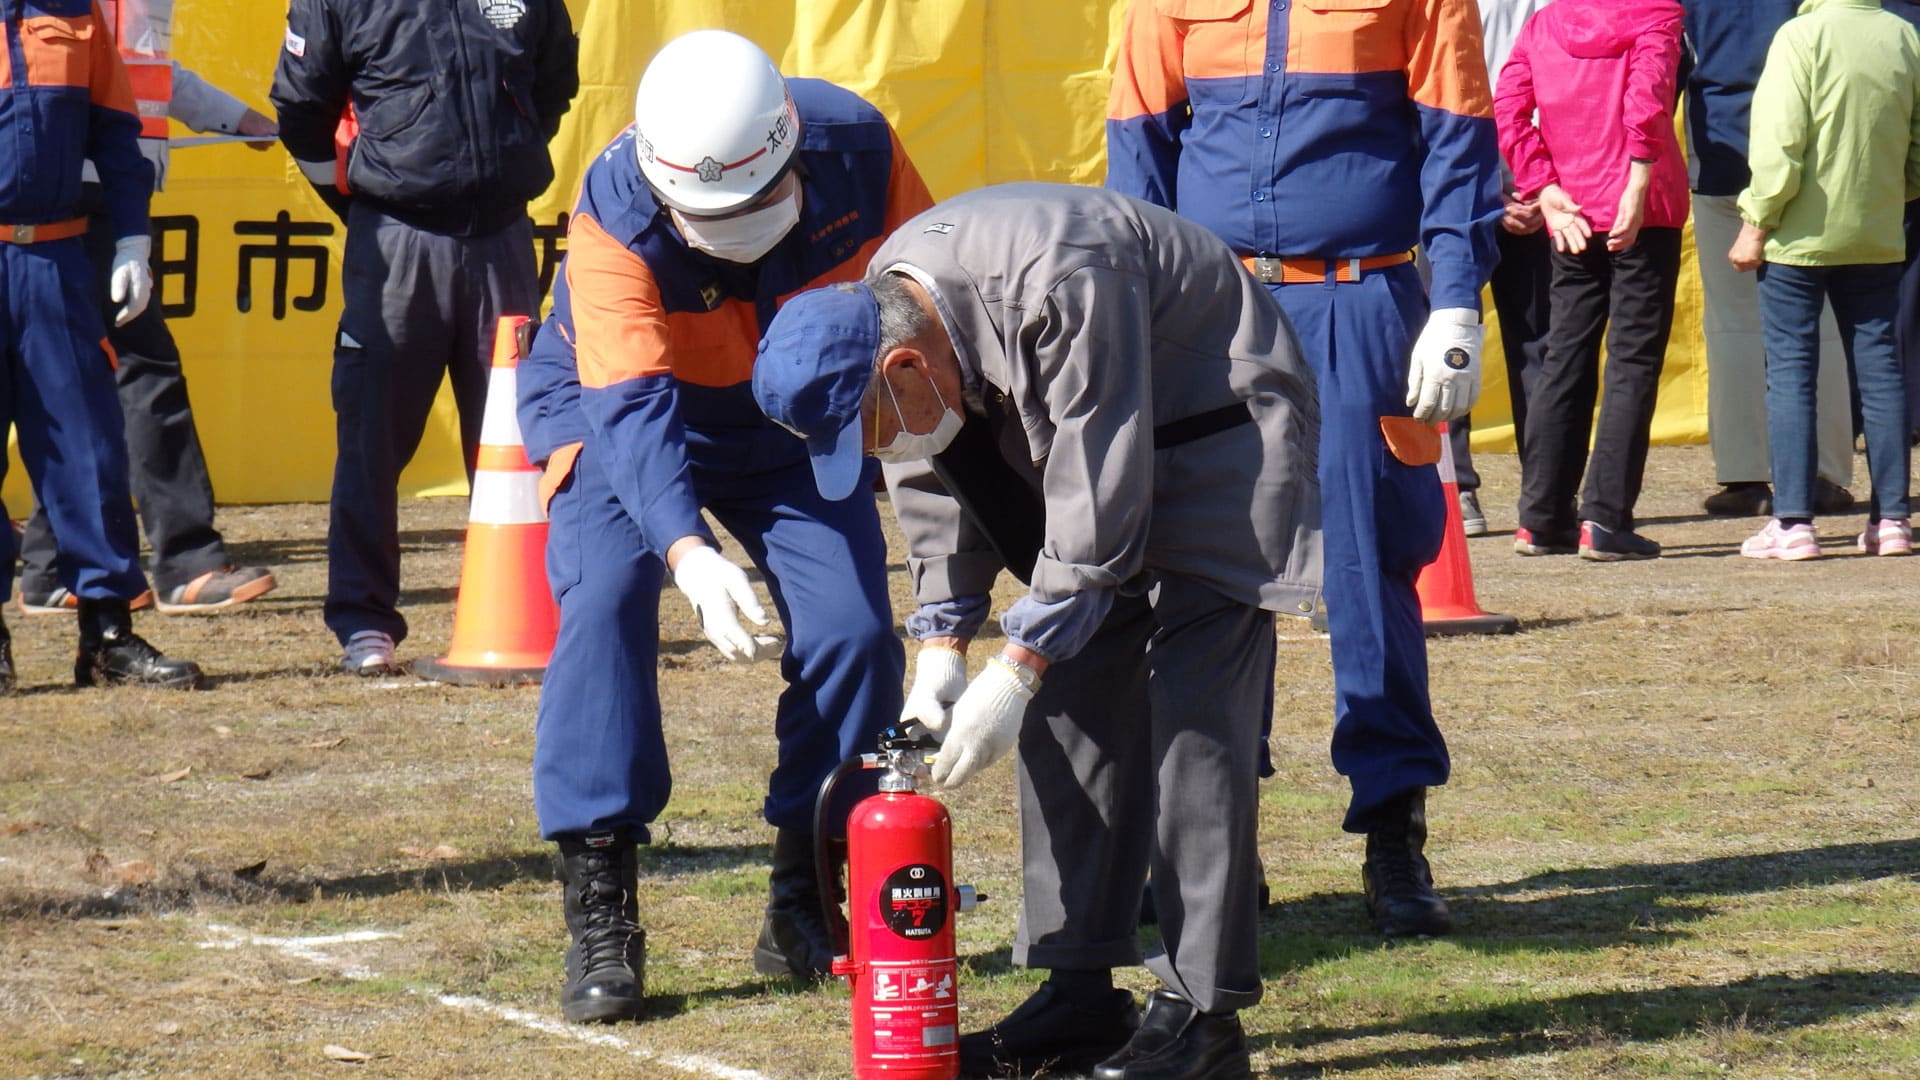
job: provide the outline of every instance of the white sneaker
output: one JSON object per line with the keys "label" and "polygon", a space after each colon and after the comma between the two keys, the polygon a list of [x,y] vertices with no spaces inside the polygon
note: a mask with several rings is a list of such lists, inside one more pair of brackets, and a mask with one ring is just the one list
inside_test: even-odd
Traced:
{"label": "white sneaker", "polygon": [[401,670],[394,662],[395,643],[388,633],[375,630],[363,630],[350,635],[340,662],[341,669],[347,673],[370,677],[398,674]]}

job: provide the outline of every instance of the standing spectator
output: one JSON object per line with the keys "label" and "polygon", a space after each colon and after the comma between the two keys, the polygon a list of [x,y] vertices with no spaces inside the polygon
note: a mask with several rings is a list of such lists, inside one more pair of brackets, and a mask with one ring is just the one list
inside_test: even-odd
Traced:
{"label": "standing spectator", "polygon": [[1813,500],[1818,316],[1823,301],[1831,303],[1858,387],[1872,493],[1859,550],[1878,555],[1910,554],[1908,425],[1893,332],[1905,242],[1901,225],[1905,202],[1920,196],[1920,32],[1873,0],[1809,0],[1775,37],[1754,95],[1749,164],[1753,178],[1738,199],[1743,224],[1728,258],[1738,271],[1759,270],[1767,359],[1769,441],[1775,489],[1774,519],[1740,548],[1743,556],[1800,561],[1819,557]]}
{"label": "standing spectator", "polygon": [[[0,193],[0,446],[13,428],[37,498],[62,539],[58,563],[62,586],[75,596],[80,640],[74,671],[75,684],[132,683],[173,688],[198,688],[203,676],[196,664],[167,658],[131,630],[130,601],[145,591],[129,490],[127,444],[91,268],[82,238],[89,224],[82,212],[81,165],[96,162],[115,248],[106,293],[119,308],[114,321],[123,326],[141,314],[151,297],[149,208],[154,172],[137,147],[140,123],[124,66],[91,0],[40,0],[31,16],[17,3],[0,8],[0,32],[12,73],[0,86]],[[17,538],[11,526],[0,527],[0,600],[11,590]],[[0,693],[12,691],[15,681],[8,633],[0,623]]]}
{"label": "standing spectator", "polygon": [[[1229,5],[1133,0],[1125,14],[1109,108],[1107,187],[1174,209],[1220,235],[1284,308],[1316,373],[1322,419],[1318,465],[1327,534],[1325,588],[1335,686],[1334,765],[1352,784],[1344,829],[1366,835],[1362,881],[1369,917],[1388,937],[1447,933],[1452,923],[1425,856],[1427,790],[1448,780],[1450,759],[1430,701],[1425,632],[1414,581],[1439,550],[1447,514],[1435,465],[1440,445],[1417,428],[1466,415],[1479,395],[1480,293],[1494,264],[1500,171],[1477,13],[1465,0]],[[1424,288],[1409,253],[1418,244],[1432,265],[1431,289]]]}
{"label": "standing spectator", "polygon": [[[1772,511],[1773,493],[1768,452],[1765,355],[1758,288],[1753,278],[1735,273],[1725,257],[1741,225],[1735,198],[1748,182],[1747,149],[1752,94],[1775,32],[1793,15],[1802,0],[1684,0],[1684,28],[1693,61],[1686,85],[1686,115],[1692,171],[1694,241],[1703,296],[1703,332],[1708,370],[1709,435],[1719,489],[1702,503],[1709,514],[1733,516],[1767,515]],[[1853,431],[1848,404],[1849,384],[1837,330],[1830,309],[1821,319],[1820,405],[1817,418],[1818,472],[1813,498],[1819,513],[1840,513],[1852,507]]]}
{"label": "standing spectator", "polygon": [[[1551,247],[1537,198],[1523,199],[1516,192],[1512,168],[1504,159],[1501,164],[1503,213],[1496,236],[1499,258],[1489,282],[1501,339],[1516,447],[1524,454],[1527,402],[1544,362],[1550,309]],[[1525,23],[1552,0],[1480,0],[1484,53],[1493,91],[1497,92],[1501,72]],[[1460,443],[1452,446],[1458,460]]]}
{"label": "standing spectator", "polygon": [[[395,671],[394,647],[407,636],[407,622],[397,610],[400,564],[396,519],[398,477],[418,446],[442,375],[451,379],[469,480],[475,463],[496,321],[504,315],[535,315],[540,303],[528,205],[555,176],[547,146],[578,87],[576,42],[563,0],[516,0],[510,3],[416,3],[409,0],[292,0],[271,98],[278,110],[282,138],[296,164],[348,227],[342,272],[344,304],[335,345],[332,385],[337,441],[328,535],[327,625],[344,647],[343,670],[369,676]],[[347,159],[345,196],[335,188],[335,131],[350,104],[360,127]]]}
{"label": "standing spectator", "polygon": [[[1537,197],[1554,245],[1551,316],[1546,359],[1528,407],[1516,552],[1527,556],[1579,552],[1584,559],[1610,561],[1658,558],[1661,546],[1634,531],[1634,507],[1640,492],[1660,371],[1673,317],[1683,225],[1687,214],[1685,167],[1672,122],[1681,41],[1681,8],[1675,0],[1584,0],[1548,6],[1527,22],[1503,71],[1495,106],[1502,148],[1523,197]],[[1591,459],[1588,452],[1604,334],[1607,347],[1605,389]],[[1584,471],[1587,480],[1576,518],[1575,499]]]}
{"label": "standing spectator", "polygon": [[[1012,1015],[959,1041],[964,1076],[1091,1071],[1096,1080],[1194,1080],[1248,1076],[1249,1049],[1237,1012],[1260,1000],[1255,843],[1257,764],[1251,750],[1273,689],[1275,611],[1311,612],[1319,539],[1313,478],[1315,397],[1308,369],[1278,307],[1214,234],[1167,211],[1111,192],[1063,185],[1018,184],[982,189],[942,203],[901,227],[873,255],[864,284],[813,290],[790,301],[773,320],[754,368],[753,393],[770,417],[807,438],[820,495],[846,499],[864,481],[863,455],[899,462],[928,459],[946,494],[912,492],[896,506],[914,559],[941,565],[950,582],[915,581],[922,600],[990,589],[996,556],[1031,585],[1001,616],[1006,642],[930,724],[942,738],[932,780],[951,789],[1017,747],[1023,883],[1016,963],[1051,969],[1049,979]],[[1163,942],[1145,962],[1160,982],[1137,1025],[1131,994],[1112,985],[1111,967],[1139,962],[1135,903],[1149,868]]]}
{"label": "standing spectator", "polygon": [[[157,303],[123,326],[109,326],[107,338],[117,357],[116,380],[129,449],[131,490],[152,552],[151,572],[160,611],[171,613],[216,612],[271,592],[277,582],[267,568],[235,566],[214,523],[214,495],[191,409],[179,352]],[[262,151],[273,145],[274,123],[170,58],[171,3],[150,0],[108,0],[101,9],[114,23],[114,39],[129,70],[142,121],[140,150],[154,168],[155,191],[164,187],[168,161],[167,116],[197,131],[217,131],[262,137],[249,145]],[[60,585],[55,567],[56,538],[43,510],[36,508],[23,538],[20,606],[31,614],[75,609],[77,598]],[[86,245],[102,298],[108,297],[115,235],[95,167],[88,161],[83,171],[82,202],[88,214]]]}
{"label": "standing spectator", "polygon": [[[541,691],[534,757],[534,800],[541,831],[561,852],[570,947],[561,1010],[570,1021],[637,1018],[643,993],[635,852],[672,790],[657,685],[658,606],[665,573],[699,613],[707,636],[731,660],[778,654],[786,684],[771,722],[779,748],[763,811],[775,831],[766,915],[752,955],[757,972],[812,980],[828,975],[833,956],[815,873],[814,795],[838,762],[872,749],[879,731],[899,717],[904,660],[887,600],[886,547],[870,485],[846,500],[823,500],[813,488],[804,442],[764,417],[750,396],[758,338],[781,298],[811,285],[857,276],[885,234],[932,202],[917,172],[880,112],[850,92],[816,79],[785,79],[757,45],[731,32],[699,31],[674,39],[649,64],[636,95],[635,122],[591,162],[582,185],[552,311],[520,373],[521,417],[531,456],[545,463],[551,515],[547,568],[561,613],[560,634]],[[702,509],[719,520],[760,571],[789,635],[783,649],[740,625],[766,620],[745,573],[720,553]],[[740,162],[691,172],[674,163]]]}

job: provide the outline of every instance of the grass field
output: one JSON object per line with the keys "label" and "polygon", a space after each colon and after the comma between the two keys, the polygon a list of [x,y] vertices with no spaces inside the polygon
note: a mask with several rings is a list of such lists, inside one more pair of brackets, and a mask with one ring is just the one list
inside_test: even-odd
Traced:
{"label": "grass field", "polygon": [[[1346,790],[1326,759],[1332,685],[1325,641],[1294,622],[1282,626],[1275,747],[1280,774],[1263,786],[1261,849],[1276,902],[1261,924],[1266,1000],[1245,1015],[1259,1070],[1280,1077],[1908,1077],[1920,1075],[1920,692],[1920,561],[1852,556],[1859,515],[1824,522],[1831,559],[1799,566],[1753,564],[1732,553],[1757,522],[1701,518],[1712,469],[1705,448],[1656,450],[1641,511],[1670,556],[1654,563],[1607,566],[1509,555],[1515,462],[1486,456],[1484,500],[1498,535],[1471,542],[1481,603],[1524,620],[1518,636],[1435,641],[1432,685],[1455,756],[1455,781],[1430,799],[1433,863],[1462,929],[1451,939],[1388,945],[1364,929],[1356,839],[1337,830]],[[644,1024],[590,1030],[561,1026],[555,1001],[564,936],[549,855],[531,815],[528,773],[536,690],[480,691],[332,675],[336,647],[321,625],[324,507],[227,507],[220,519],[244,560],[276,567],[280,591],[219,619],[140,617],[139,629],[168,650],[203,661],[216,685],[204,694],[68,690],[72,625],[7,610],[26,690],[0,702],[0,1077],[830,1077],[847,1075],[847,995],[756,978],[749,965],[771,834],[758,818],[778,676],[771,665],[728,669],[702,641],[677,592],[663,596],[663,681],[677,792],[643,858],[642,920],[649,930],[651,1015]],[[989,1023],[1031,991],[1032,977],[1008,963],[1019,883],[1010,767],[1002,764],[952,797],[959,873],[996,899],[961,922],[964,1027]],[[450,626],[465,505],[438,499],[402,507],[411,658],[438,654]],[[1136,968],[1120,974],[1136,990],[1152,983]]]}

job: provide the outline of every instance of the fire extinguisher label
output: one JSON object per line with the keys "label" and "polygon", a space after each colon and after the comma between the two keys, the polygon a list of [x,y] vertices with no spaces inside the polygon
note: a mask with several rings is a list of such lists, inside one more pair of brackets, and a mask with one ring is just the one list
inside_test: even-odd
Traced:
{"label": "fire extinguisher label", "polygon": [[903,938],[918,940],[930,938],[944,927],[948,911],[948,893],[946,883],[939,869],[929,864],[917,863],[900,867],[886,879],[881,892],[882,916],[890,929]]}

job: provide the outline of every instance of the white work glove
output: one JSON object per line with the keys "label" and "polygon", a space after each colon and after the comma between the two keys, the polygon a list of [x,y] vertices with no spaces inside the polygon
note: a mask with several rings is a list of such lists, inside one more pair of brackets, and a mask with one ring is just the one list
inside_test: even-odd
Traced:
{"label": "white work glove", "polygon": [[1412,418],[1425,424],[1465,417],[1476,402],[1480,388],[1480,359],[1484,330],[1477,312],[1470,309],[1434,309],[1412,349],[1406,405],[1413,409]]}
{"label": "white work glove", "polygon": [[941,646],[922,646],[916,656],[914,678],[901,714],[902,724],[917,721],[937,737],[943,734],[951,720],[953,707],[967,688],[967,670],[964,656],[953,649]]}
{"label": "white work glove", "polygon": [[152,291],[152,280],[149,265],[151,239],[147,236],[131,236],[117,240],[111,265],[109,295],[112,302],[124,304],[115,317],[115,326],[123,326],[142,313],[148,305]]}
{"label": "white work glove", "polygon": [[701,621],[704,635],[729,661],[750,661],[771,653],[771,647],[778,640],[769,636],[751,634],[741,626],[736,614],[743,615],[757,626],[766,626],[769,620],[757,599],[746,573],[711,547],[703,544],[691,548],[679,559],[674,571],[674,583],[691,604]]}
{"label": "white work glove", "polygon": [[951,722],[942,740],[931,770],[932,780],[946,788],[955,788],[977,772],[992,764],[1015,745],[1028,706],[1037,688],[1037,677],[1031,689],[1007,664],[995,658],[968,685],[953,707]]}

